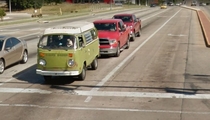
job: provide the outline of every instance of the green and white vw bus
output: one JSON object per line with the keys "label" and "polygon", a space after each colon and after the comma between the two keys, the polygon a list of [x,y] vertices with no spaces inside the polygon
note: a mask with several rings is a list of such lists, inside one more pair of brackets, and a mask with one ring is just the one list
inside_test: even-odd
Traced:
{"label": "green and white vw bus", "polygon": [[86,71],[87,67],[89,67],[94,70],[96,70],[98,66],[98,62],[97,58],[98,58],[100,54],[99,51],[99,42],[98,33],[94,26],[94,24],[90,22],[78,21],[79,22],[74,22],[70,23],[49,28],[46,29],[43,34],[38,43],[38,47],[37,66],[36,73],[43,76],[46,81],[50,81],[52,76],[77,76],[80,80],[84,80],[86,76]]}

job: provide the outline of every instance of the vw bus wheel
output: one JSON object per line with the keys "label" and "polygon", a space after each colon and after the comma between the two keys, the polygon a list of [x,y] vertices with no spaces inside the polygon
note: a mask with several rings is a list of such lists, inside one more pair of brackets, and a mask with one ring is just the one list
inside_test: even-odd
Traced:
{"label": "vw bus wheel", "polygon": [[98,67],[98,61],[97,57],[96,57],[91,64],[91,66],[92,70],[96,70]]}
{"label": "vw bus wheel", "polygon": [[130,45],[130,41],[128,36],[128,40],[127,40],[125,49],[129,49]]}
{"label": "vw bus wheel", "polygon": [[28,60],[28,54],[25,50],[24,52],[23,55],[21,62],[22,63],[26,63]]}
{"label": "vw bus wheel", "polygon": [[78,78],[81,80],[85,80],[86,74],[86,67],[84,63],[82,71],[79,75]]}
{"label": "vw bus wheel", "polygon": [[49,83],[51,80],[51,76],[43,76],[45,80],[46,83]]}
{"label": "vw bus wheel", "polygon": [[118,44],[117,50],[114,56],[117,57],[121,56],[120,55],[120,44]]}
{"label": "vw bus wheel", "polygon": [[5,66],[4,62],[1,58],[0,61],[0,74],[2,74],[4,72]]}

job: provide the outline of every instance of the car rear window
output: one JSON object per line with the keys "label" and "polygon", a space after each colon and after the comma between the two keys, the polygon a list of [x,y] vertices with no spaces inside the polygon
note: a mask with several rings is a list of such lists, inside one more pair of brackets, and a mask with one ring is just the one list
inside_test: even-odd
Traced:
{"label": "car rear window", "polygon": [[132,21],[132,17],[130,16],[114,16],[114,19],[120,19],[124,22],[131,22]]}
{"label": "car rear window", "polygon": [[116,23],[94,23],[95,26],[97,30],[103,30],[112,31],[116,31],[117,30],[116,27]]}

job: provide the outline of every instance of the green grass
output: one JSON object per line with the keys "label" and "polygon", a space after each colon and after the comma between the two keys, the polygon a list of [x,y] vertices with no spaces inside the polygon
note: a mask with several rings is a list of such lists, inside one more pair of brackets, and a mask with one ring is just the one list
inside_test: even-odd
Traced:
{"label": "green grass", "polygon": [[[44,16],[41,18],[36,18],[38,17],[33,18],[29,18],[20,20],[10,21],[6,21],[0,22],[0,26],[7,25],[15,24],[20,23],[32,22],[43,21],[48,21],[52,20],[61,19],[72,17],[80,16],[85,15],[97,13],[106,12],[110,11],[110,4],[103,4],[105,3],[97,4],[76,4],[62,3],[64,4],[53,5],[43,6],[41,9],[37,10],[37,14],[41,14],[40,13]],[[117,10],[122,9],[140,8],[144,8],[142,6],[134,5],[124,5],[121,7],[112,5],[112,11],[117,9]],[[31,14],[31,15],[34,14],[34,9],[29,9],[22,11],[18,11],[21,12]],[[62,16],[61,14],[62,12]]]}

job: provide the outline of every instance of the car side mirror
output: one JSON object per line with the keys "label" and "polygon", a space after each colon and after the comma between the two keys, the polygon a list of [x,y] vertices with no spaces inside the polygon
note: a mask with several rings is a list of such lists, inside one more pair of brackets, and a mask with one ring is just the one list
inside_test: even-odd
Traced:
{"label": "car side mirror", "polygon": [[136,17],[135,22],[138,22],[139,20],[139,18],[137,18]]}
{"label": "car side mirror", "polygon": [[84,43],[80,41],[79,44],[79,46],[84,48],[85,47]]}
{"label": "car side mirror", "polygon": [[122,28],[122,29],[118,31],[123,32],[127,29],[125,28]]}
{"label": "car side mirror", "polygon": [[6,47],[5,50],[8,51],[12,48],[10,47]]}

